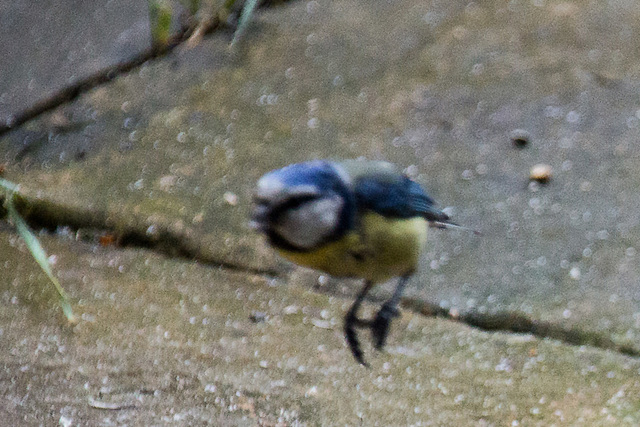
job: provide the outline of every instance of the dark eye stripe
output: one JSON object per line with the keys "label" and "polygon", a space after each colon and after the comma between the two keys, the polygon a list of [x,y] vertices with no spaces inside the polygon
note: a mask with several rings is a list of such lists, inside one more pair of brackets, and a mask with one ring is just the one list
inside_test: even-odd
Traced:
{"label": "dark eye stripe", "polygon": [[293,197],[278,205],[273,207],[269,215],[271,219],[276,219],[285,212],[289,210],[297,209],[303,204],[319,198],[318,196],[314,195],[307,195],[303,196]]}

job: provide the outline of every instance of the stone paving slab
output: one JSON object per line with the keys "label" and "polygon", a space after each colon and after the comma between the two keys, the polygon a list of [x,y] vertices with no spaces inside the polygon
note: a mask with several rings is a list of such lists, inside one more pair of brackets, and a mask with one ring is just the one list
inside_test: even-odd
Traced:
{"label": "stone paving slab", "polygon": [[[0,334],[4,350],[0,358],[1,419],[14,425],[58,424],[71,425],[365,425],[396,426],[404,425],[465,426],[490,425],[637,425],[640,361],[611,352],[522,335],[483,332],[452,322],[405,312],[393,326],[387,352],[377,354],[367,345],[370,370],[354,363],[342,337],[341,318],[350,301],[317,293],[296,283],[228,271],[167,258],[147,251],[127,250],[80,243],[71,238],[42,238],[55,260],[55,271],[76,301],[82,320],[76,327],[61,326],[61,315],[42,276],[19,240],[4,230],[0,235],[0,252],[7,261],[1,283]],[[373,306],[368,303],[365,311],[371,315]]]}
{"label": "stone paving slab", "polygon": [[115,1],[103,2],[92,2],[59,0],[35,4],[27,0],[6,1],[0,4],[0,56],[2,60],[0,79],[0,122],[4,124],[8,116],[29,107],[58,90],[103,68],[131,58],[146,48],[150,42],[150,35],[147,5],[142,2]]}
{"label": "stone paving slab", "polygon": [[[627,29],[638,27],[637,10],[624,3],[588,5],[553,2],[538,5],[522,2],[461,5],[454,2],[421,4],[408,1],[363,6],[357,2],[294,3],[261,12],[240,53],[229,53],[230,33],[219,32],[194,49],[180,51],[87,94],[74,106],[79,120],[92,120],[81,132],[57,133],[42,122],[26,126],[0,141],[9,163],[8,178],[21,182],[28,196],[105,218],[106,225],[126,234],[128,229],[157,240],[167,233],[207,260],[259,269],[283,268],[246,228],[252,186],[261,173],[284,164],[316,157],[380,157],[401,164],[462,222],[483,231],[482,239],[459,233],[432,233],[432,244],[409,294],[457,311],[513,312],[610,337],[638,350],[637,238],[639,225],[636,177],[638,150],[638,72],[632,59],[621,52],[633,51],[637,39],[625,37],[623,29],[597,38],[592,33],[615,21]],[[555,174],[547,187],[528,183],[528,168],[539,162],[550,163]],[[507,134],[516,127],[530,130],[531,144],[521,151],[513,148]],[[24,149],[35,133],[45,140]]]}
{"label": "stone paving slab", "polygon": [[[116,234],[122,244],[146,246],[176,259],[163,259],[157,253],[107,249],[132,260],[128,267],[139,272],[148,257],[162,260],[142,289],[130,277],[108,285],[122,292],[139,292],[138,312],[149,304],[166,313],[163,301],[149,302],[152,283],[173,287],[185,268],[203,269],[195,275],[221,274],[238,290],[265,288],[275,303],[300,306],[310,298],[335,319],[330,337],[341,344],[339,322],[350,301],[328,297],[356,292],[352,282],[325,280],[281,262],[246,225],[253,183],[266,170],[313,157],[365,157],[398,162],[462,223],[482,230],[483,237],[434,231],[421,270],[412,281],[407,295],[455,312],[516,313],[563,328],[576,328],[640,351],[637,247],[640,219],[637,187],[640,71],[635,60],[640,12],[632,2],[598,3],[545,2],[425,3],[408,0],[382,3],[303,1],[260,11],[239,52],[229,52],[230,30],[216,33],[192,50],[181,49],[89,93],[64,109],[82,128],[61,131],[47,118],[29,123],[0,139],[0,162],[6,162],[5,178],[21,183],[26,198],[54,224],[69,224]],[[528,425],[571,422],[579,424],[635,423],[636,361],[619,354],[507,334],[489,335],[452,322],[429,319],[407,312],[396,326],[388,362],[402,382],[403,414],[391,411],[389,396],[368,392],[377,403],[360,412],[386,426],[394,413],[404,424],[477,425],[482,419],[501,425],[511,417]],[[38,302],[42,281],[9,252],[3,293],[11,303],[18,285],[28,282],[27,296],[8,306],[2,322],[21,326],[2,329],[30,337],[31,352],[45,336],[60,336],[52,303]],[[336,424],[357,424],[352,417],[369,405],[340,399],[360,383],[354,380],[324,409],[278,390],[277,405],[264,409],[267,422],[277,422],[276,407],[294,411],[310,424],[336,418]],[[292,359],[301,346],[317,350],[320,341],[335,353],[326,357],[353,375],[362,375],[343,348],[307,333],[308,325],[292,314],[291,329],[300,328],[302,337],[275,339],[271,361]],[[124,315],[112,303],[77,328],[109,327],[88,331],[82,349],[72,340],[66,348],[91,361],[99,349],[97,336],[108,342],[124,333],[107,320]],[[223,386],[248,390],[247,377],[267,375],[259,360]],[[542,162],[554,168],[548,185],[529,184],[529,167]],[[160,341],[157,360],[170,372],[179,372],[170,343]],[[89,274],[79,262],[75,275],[63,278],[73,297],[81,301],[80,277]],[[486,404],[481,387],[504,374],[503,393]],[[161,324],[162,314],[137,314],[142,336]],[[410,378],[419,369],[429,381],[428,396],[409,390]],[[532,141],[523,150],[513,147],[508,133],[517,128],[528,130]],[[298,375],[297,392],[322,394],[321,382]],[[435,393],[448,370],[464,372],[461,360],[472,361],[469,374],[451,374],[447,395]],[[7,359],[6,378],[15,377],[26,354]],[[226,316],[248,320],[247,307],[228,305]],[[184,258],[234,270],[237,275],[194,266]],[[66,248],[78,258],[93,256],[81,242]],[[151,377],[158,372],[148,358],[130,358],[146,362],[136,368]],[[0,87],[0,95],[22,89],[23,82]],[[371,385],[385,366],[377,356],[378,369],[367,374]],[[105,248],[96,247],[96,265],[105,265]],[[126,386],[127,397],[147,396],[134,386]],[[33,54],[29,66],[39,70],[45,60]],[[203,404],[194,384],[189,405]],[[182,391],[153,381],[151,389]],[[11,416],[28,416],[17,403]],[[171,333],[187,336],[179,321]],[[254,354],[253,342],[244,342],[246,355]],[[42,309],[56,320],[33,317]],[[242,419],[219,411],[233,425]],[[431,414],[413,401],[429,401]],[[203,365],[194,361],[190,371],[200,373]],[[545,363],[528,363],[542,352]],[[477,346],[484,348],[478,363],[474,362]],[[44,372],[38,390],[46,396]],[[60,237],[76,231],[60,228]],[[466,338],[481,340],[465,347]],[[304,356],[287,369],[296,370]],[[45,327],[40,335],[26,332]],[[396,381],[379,387],[400,387]],[[381,286],[378,298],[390,288]]]}

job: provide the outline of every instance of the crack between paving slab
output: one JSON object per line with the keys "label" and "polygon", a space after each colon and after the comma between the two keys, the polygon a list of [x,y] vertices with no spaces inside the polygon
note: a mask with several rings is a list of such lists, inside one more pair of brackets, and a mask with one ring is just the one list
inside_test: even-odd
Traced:
{"label": "crack between paving slab", "polygon": [[440,317],[459,322],[484,331],[499,332],[507,332],[523,334],[530,334],[538,338],[547,338],[554,339],[566,344],[578,346],[584,346],[613,351],[628,356],[636,358],[640,357],[640,351],[630,345],[619,344],[608,337],[593,331],[589,331],[577,328],[570,328],[549,322],[532,319],[521,313],[508,312],[482,313],[475,311],[460,312],[443,308],[436,304],[412,298],[403,298],[401,303],[402,307],[427,317]]}
{"label": "crack between paving slab", "polygon": [[255,268],[244,265],[222,260],[202,253],[198,248],[198,244],[190,241],[184,236],[165,229],[156,234],[151,238],[145,232],[131,227],[130,229],[119,231],[120,238],[117,246],[122,247],[130,247],[147,249],[174,258],[179,258],[198,262],[206,265],[224,268],[229,270],[265,276],[269,278],[275,278],[281,276],[280,272],[274,269],[264,268]]}
{"label": "crack between paving slab", "polygon": [[184,27],[163,46],[154,46],[145,50],[131,59],[105,68],[78,81],[39,101],[30,107],[16,114],[10,114],[4,123],[0,124],[0,136],[37,117],[77,98],[81,95],[102,84],[107,83],[120,76],[138,67],[148,61],[165,55],[186,40],[193,33],[195,26],[191,25]]}
{"label": "crack between paving slab", "polygon": [[[201,37],[214,31],[223,25],[218,15],[214,14],[198,20],[191,17],[182,24],[179,30],[162,45],[154,45],[141,52],[131,59],[109,66],[73,83],[66,87],[39,101],[30,107],[18,113],[9,115],[4,123],[0,123],[0,136],[13,130],[23,124],[76,99],[81,95],[100,85],[110,82],[116,78],[133,70],[149,61],[166,55],[186,42],[189,48],[196,44]],[[272,2],[262,1],[261,6],[268,5]]]}
{"label": "crack between paving slab", "polygon": [[0,136],[41,115],[74,100],[83,94],[98,86],[109,82],[122,75],[127,73],[149,61],[166,55],[189,39],[194,32],[199,31],[203,34],[209,33],[220,26],[220,20],[215,16],[207,21],[197,22],[193,19],[183,25],[176,34],[172,35],[164,45],[155,45],[141,52],[131,59],[107,67],[79,80],[68,86],[39,101],[30,107],[18,113],[9,115],[4,123],[0,123]]}
{"label": "crack between paving slab", "polygon": [[[46,230],[54,232],[60,227],[69,227],[77,236],[81,230],[86,231],[85,235],[94,236],[108,236],[108,242],[105,246],[112,244],[116,247],[131,247],[147,249],[169,257],[195,261],[205,265],[274,278],[281,276],[281,272],[273,268],[256,268],[218,258],[202,251],[198,242],[183,235],[172,231],[164,227],[160,227],[151,235],[134,225],[128,225],[126,221],[117,219],[99,210],[85,210],[63,206],[46,200],[34,199],[28,199],[18,194],[16,198],[17,209],[30,226],[36,230]],[[5,213],[2,207],[3,197],[0,195],[0,220],[4,218]],[[117,224],[110,227],[110,223]]]}
{"label": "crack between paving slab", "polygon": [[[39,200],[29,200],[19,196],[17,202],[19,210],[24,217],[34,228],[52,230],[66,226],[77,232],[81,230],[92,230],[97,233],[107,233],[116,236],[115,243],[116,247],[133,247],[147,249],[164,255],[202,263],[206,265],[273,278],[282,277],[282,272],[273,268],[253,268],[242,264],[226,261],[206,254],[199,250],[198,242],[165,228],[152,236],[147,235],[146,231],[132,226],[126,226],[126,221],[120,221],[118,226],[110,228],[109,223],[115,221],[104,212],[76,209],[57,205],[49,201]],[[434,303],[405,296],[401,301],[402,308],[427,317],[439,317],[465,324],[483,331],[530,334],[538,338],[551,338],[570,345],[585,346],[612,351],[631,357],[640,358],[640,350],[630,345],[618,344],[610,338],[596,332],[532,319],[524,314],[511,312],[482,313],[475,311],[458,312],[454,309],[446,309]],[[320,287],[314,287],[315,291],[347,299],[350,295],[339,292],[331,292]],[[381,304],[386,299],[381,296],[368,296],[367,301]],[[2,201],[0,196],[0,219],[3,218]]]}
{"label": "crack between paving slab", "polygon": [[[507,312],[482,313],[475,311],[457,312],[457,310],[444,308],[435,303],[410,297],[403,297],[400,304],[402,308],[426,317],[437,317],[460,323],[487,332],[499,332],[523,334],[529,334],[540,339],[548,338],[556,340],[564,344],[575,346],[586,346],[603,350],[609,350],[629,357],[640,358],[640,350],[630,345],[619,344],[608,337],[593,331],[589,331],[573,327],[569,328],[558,324],[533,319],[521,313]],[[323,289],[319,286],[315,286],[314,290],[325,294],[348,299],[354,295],[344,292],[335,292]],[[370,303],[382,304],[387,300],[388,296],[369,295],[365,300]]]}

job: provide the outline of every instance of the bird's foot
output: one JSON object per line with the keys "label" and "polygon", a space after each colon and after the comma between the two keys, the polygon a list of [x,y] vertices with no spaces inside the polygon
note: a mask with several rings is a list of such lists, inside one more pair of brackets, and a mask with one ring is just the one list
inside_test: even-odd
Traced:
{"label": "bird's foot", "polygon": [[365,320],[358,318],[353,310],[350,310],[345,317],[344,330],[346,339],[350,349],[355,359],[361,364],[367,367],[370,365],[365,361],[357,334],[357,328],[366,328],[370,329],[373,337],[374,347],[378,350],[382,350],[386,342],[392,320],[400,315],[398,308],[394,304],[385,303],[378,312],[373,320]]}
{"label": "bird's foot", "polygon": [[350,310],[345,317],[344,330],[346,340],[355,359],[362,365],[366,367],[370,367],[364,359],[363,353],[357,335],[356,328],[372,328],[372,322],[360,319],[356,315],[355,310]]}
{"label": "bird's foot", "polygon": [[388,302],[382,305],[372,322],[370,322],[370,326],[373,338],[375,348],[378,350],[382,350],[386,342],[388,336],[391,323],[394,318],[399,317],[400,313],[396,306]]}

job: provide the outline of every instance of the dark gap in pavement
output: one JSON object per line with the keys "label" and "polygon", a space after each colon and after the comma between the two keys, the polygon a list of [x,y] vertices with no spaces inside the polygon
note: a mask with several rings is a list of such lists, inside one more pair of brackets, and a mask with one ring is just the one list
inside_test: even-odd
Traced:
{"label": "dark gap in pavement", "polygon": [[0,123],[0,136],[49,111],[74,100],[83,94],[98,86],[109,82],[120,76],[137,68],[146,62],[165,55],[188,39],[195,29],[195,24],[183,26],[178,33],[172,36],[165,46],[152,46],[130,59],[107,67],[79,80],[68,86],[39,101],[30,107],[18,113],[10,114],[5,123]]}
{"label": "dark gap in pavement", "polygon": [[[265,268],[254,268],[224,260],[208,255],[201,250],[198,242],[162,227],[157,227],[156,231],[151,235],[144,229],[138,228],[134,225],[127,225],[127,221],[116,219],[103,212],[97,210],[84,210],[64,206],[40,199],[28,200],[18,194],[16,198],[16,205],[19,212],[28,224],[35,230],[45,230],[54,234],[62,227],[66,227],[81,237],[77,240],[87,240],[99,244],[101,236],[109,236],[107,245],[112,244],[117,247],[130,247],[147,249],[174,258],[179,258],[200,263],[204,265],[265,276],[273,278],[280,276],[281,272],[275,269]],[[6,217],[6,212],[2,206],[3,198],[0,193],[0,221]]]}
{"label": "dark gap in pavement", "polygon": [[[17,205],[20,212],[28,223],[36,229],[44,229],[54,232],[60,227],[69,227],[75,232],[89,229],[89,234],[95,236],[107,234],[114,236],[113,244],[118,247],[130,247],[147,249],[171,257],[200,262],[204,265],[276,278],[282,276],[282,272],[275,269],[260,269],[213,258],[200,251],[198,242],[164,228],[150,235],[144,230],[132,226],[123,226],[127,221],[118,221],[119,226],[109,226],[115,221],[103,212],[80,210],[55,204],[44,200],[28,200],[18,195]],[[536,337],[554,339],[569,345],[586,346],[613,351],[632,357],[640,358],[640,350],[629,345],[621,345],[601,333],[574,328],[568,328],[558,324],[532,319],[520,313],[508,312],[482,313],[475,311],[459,312],[441,307],[431,302],[406,297],[400,302],[403,308],[428,317],[439,317],[462,323],[485,331],[530,334]],[[371,296],[366,299],[374,303],[382,303],[386,299],[380,296]],[[316,291],[346,298],[348,295],[327,291],[316,287]],[[0,197],[0,220],[6,216],[2,208],[2,197]]]}
{"label": "dark gap in pavement", "polygon": [[[192,35],[197,39],[216,30],[223,24],[216,13],[199,21],[194,18],[181,20],[182,24],[178,31],[170,37],[164,45],[153,45],[130,59],[104,68],[63,88],[22,111],[14,114],[10,114],[4,123],[0,123],[0,136],[13,130],[27,122],[76,99],[81,95],[93,89],[135,69],[147,62],[166,55],[179,46],[189,42]],[[287,0],[259,0],[259,7],[267,7],[282,3]],[[235,2],[231,2],[232,9],[228,11],[231,15],[236,14],[240,17],[241,7],[233,8]]]}
{"label": "dark gap in pavement", "polygon": [[403,298],[402,307],[429,317],[440,317],[455,321],[486,331],[496,332],[498,331],[532,335],[539,338],[548,338],[557,340],[569,345],[586,346],[614,351],[632,357],[640,357],[640,350],[628,345],[618,344],[608,337],[598,332],[584,330],[577,328],[568,328],[558,324],[532,319],[520,313],[509,312],[481,313],[476,311],[458,312],[443,308],[436,304],[411,298]]}
{"label": "dark gap in pavement", "polygon": [[118,247],[129,247],[147,249],[174,258],[179,258],[187,260],[196,261],[206,265],[237,271],[266,276],[272,278],[280,276],[280,272],[274,269],[264,269],[254,268],[207,256],[200,251],[196,242],[188,242],[184,236],[173,233],[166,229],[154,234],[152,238],[146,232],[132,228],[120,232],[116,241]]}

